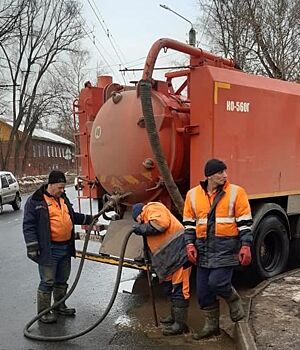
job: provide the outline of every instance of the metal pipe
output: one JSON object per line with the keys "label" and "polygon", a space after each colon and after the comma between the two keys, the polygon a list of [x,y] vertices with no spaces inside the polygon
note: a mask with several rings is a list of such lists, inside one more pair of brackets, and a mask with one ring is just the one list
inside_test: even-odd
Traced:
{"label": "metal pipe", "polygon": [[159,53],[162,48],[168,49],[168,48],[187,54],[191,56],[210,60],[215,61],[220,61],[225,65],[233,68],[235,64],[233,60],[226,59],[215,55],[199,48],[192,47],[191,45],[185,44],[175,40],[166,38],[161,38],[156,41],[152,46],[149,52],[145,63],[144,68],[142,79],[145,80],[152,79],[153,70]]}

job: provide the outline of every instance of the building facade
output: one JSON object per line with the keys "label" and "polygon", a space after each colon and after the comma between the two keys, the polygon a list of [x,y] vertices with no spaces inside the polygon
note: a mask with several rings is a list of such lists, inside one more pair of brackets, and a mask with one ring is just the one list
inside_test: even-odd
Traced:
{"label": "building facade", "polygon": [[[13,145],[8,164],[7,169],[0,169],[1,170],[8,170],[14,172],[15,170],[15,162],[21,162],[18,164],[24,164],[20,174],[15,174],[20,177],[25,176],[44,175],[48,174],[51,170],[58,169],[64,172],[75,172],[74,143],[62,137],[50,132],[39,129],[36,129],[33,134],[32,139],[28,145],[27,150],[22,149],[20,150],[18,159],[15,159],[14,145]],[[12,128],[12,123],[6,121],[0,120],[0,151],[4,156],[6,154],[10,132]],[[18,133],[22,133],[22,128],[20,128]]]}

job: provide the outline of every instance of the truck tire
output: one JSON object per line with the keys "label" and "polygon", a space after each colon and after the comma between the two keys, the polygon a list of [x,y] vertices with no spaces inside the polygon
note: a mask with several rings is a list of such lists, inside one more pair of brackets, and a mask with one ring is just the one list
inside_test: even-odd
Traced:
{"label": "truck tire", "polygon": [[290,242],[289,259],[289,261],[293,267],[297,268],[300,263],[300,215],[293,216],[290,221],[291,227],[292,238]]}
{"label": "truck tire", "polygon": [[264,279],[272,277],[280,273],[285,269],[289,255],[289,241],[286,228],[282,220],[278,216],[270,215],[263,218],[259,224],[255,235],[253,247],[253,257],[254,269],[260,278]]}
{"label": "truck tire", "polygon": [[3,207],[2,200],[0,197],[0,213],[1,215],[3,211]]}

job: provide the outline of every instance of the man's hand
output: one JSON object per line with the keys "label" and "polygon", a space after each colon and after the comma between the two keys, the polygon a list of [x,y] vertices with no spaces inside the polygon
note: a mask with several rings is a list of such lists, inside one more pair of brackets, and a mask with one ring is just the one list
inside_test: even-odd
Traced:
{"label": "man's hand", "polygon": [[251,250],[249,246],[243,246],[240,248],[239,255],[239,261],[242,266],[248,266],[251,262],[252,259],[251,254]]}
{"label": "man's hand", "polygon": [[197,250],[194,244],[192,243],[190,243],[186,245],[186,250],[188,259],[192,264],[196,264],[197,258]]}
{"label": "man's hand", "polygon": [[145,224],[134,224],[133,226],[134,232],[136,235],[145,236],[147,235],[147,226],[149,225]]}
{"label": "man's hand", "polygon": [[29,247],[31,248],[27,248],[27,257],[32,260],[35,261],[37,261],[37,259],[39,256],[39,251],[38,249],[34,247]]}

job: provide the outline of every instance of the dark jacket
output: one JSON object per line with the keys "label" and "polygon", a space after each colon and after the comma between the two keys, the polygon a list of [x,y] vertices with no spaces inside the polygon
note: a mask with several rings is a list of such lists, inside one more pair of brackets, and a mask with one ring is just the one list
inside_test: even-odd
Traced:
{"label": "dark jacket", "polygon": [[147,232],[147,241],[151,254],[152,267],[160,279],[163,280],[169,275],[173,273],[181,267],[188,264],[187,254],[186,252],[184,234],[184,227],[172,214],[167,208],[166,206],[159,202],[150,202],[144,206],[141,215],[142,221],[147,224],[148,223],[152,228],[151,232]]}
{"label": "dark jacket", "polygon": [[214,268],[230,266],[235,266],[239,264],[238,256],[241,245],[251,246],[253,237],[252,234],[252,219],[250,205],[245,191],[242,187],[227,183],[217,189],[216,194],[212,202],[208,196],[207,187],[207,181],[200,182],[200,186],[196,186],[188,192],[185,202],[184,215],[185,236],[186,244],[194,243],[198,251],[198,266],[209,268]]}
{"label": "dark jacket", "polygon": [[187,257],[186,248],[185,244],[184,231],[177,233],[174,237],[163,246],[159,249],[151,256],[152,266],[153,269],[156,273],[159,279],[163,280],[181,267],[189,267],[190,265]]}
{"label": "dark jacket", "polygon": [[[44,195],[46,190],[46,185],[44,185],[31,195],[26,202],[24,210],[23,227],[23,232],[27,248],[32,246],[38,248],[39,252],[39,256],[35,261],[43,266],[51,263],[51,245],[50,222],[48,208],[44,199]],[[75,236],[74,225],[91,224],[93,216],[78,213],[73,210],[72,205],[66,195],[64,193],[62,196],[68,208],[73,225],[70,242],[69,240],[71,255],[75,257]]]}

